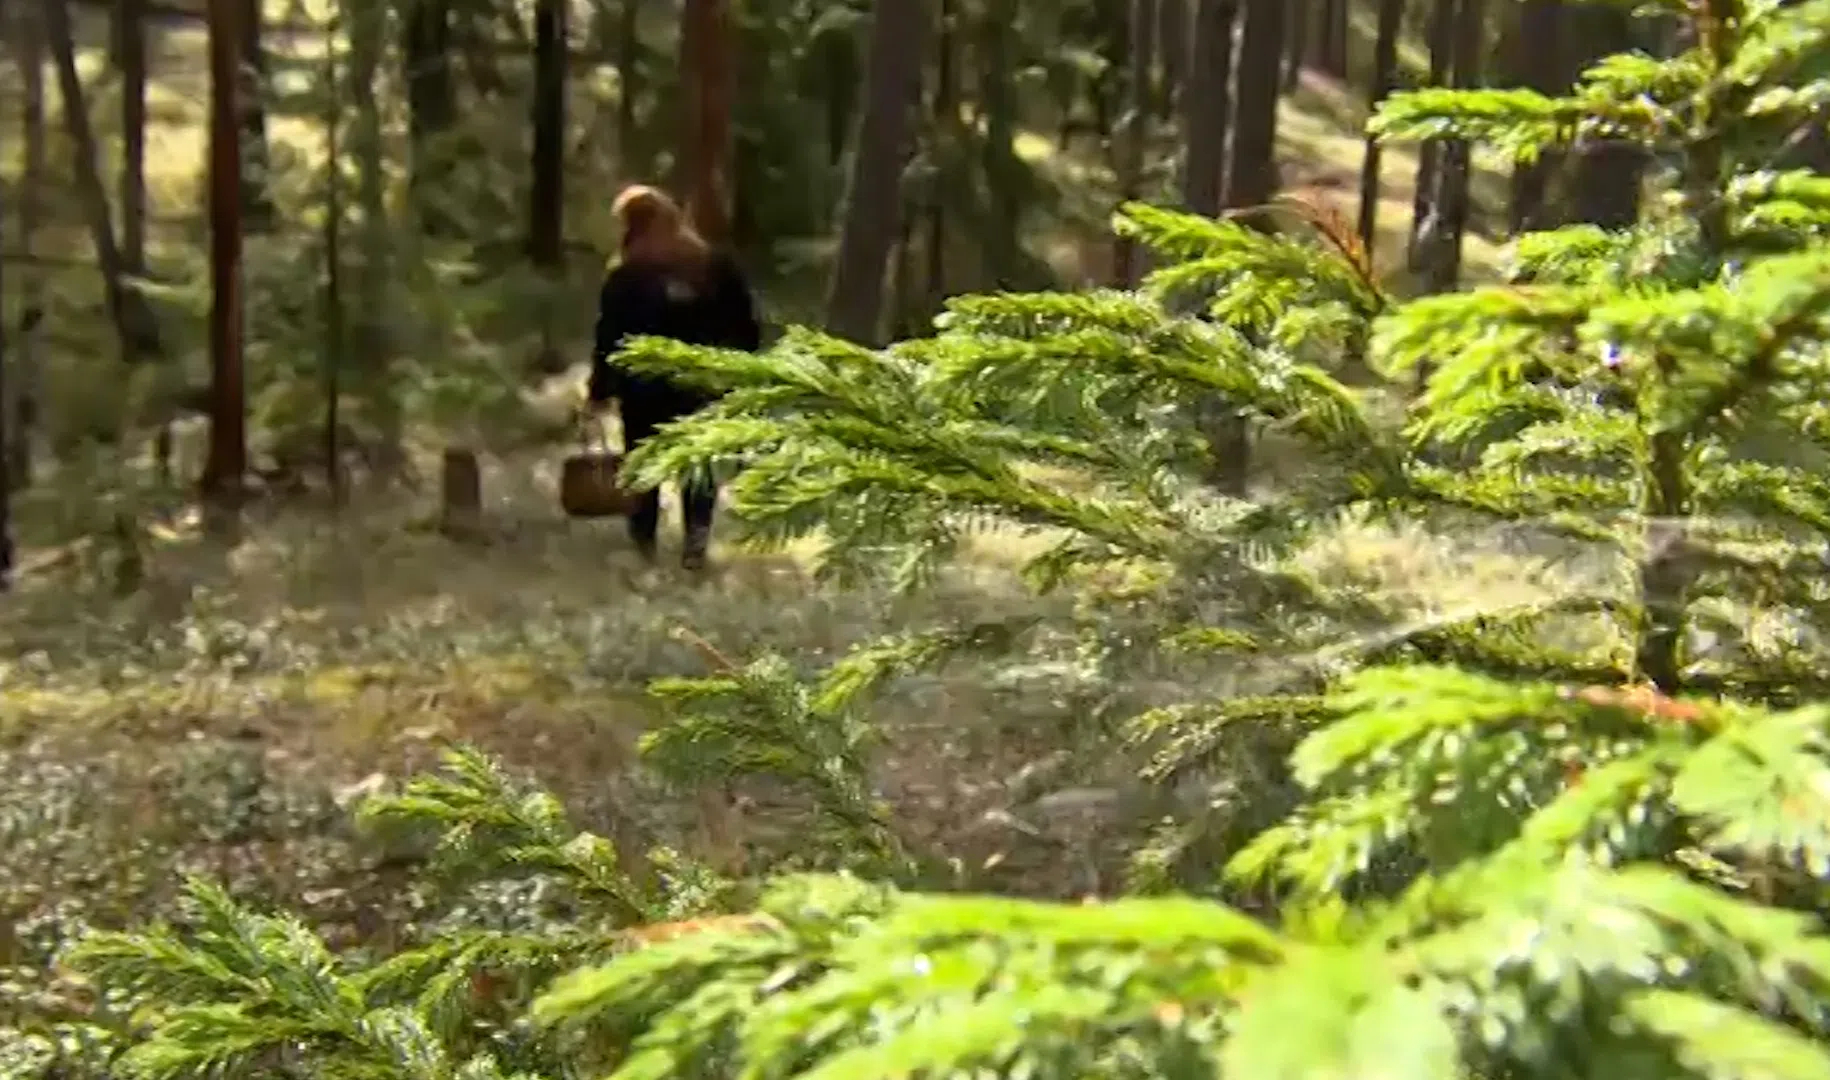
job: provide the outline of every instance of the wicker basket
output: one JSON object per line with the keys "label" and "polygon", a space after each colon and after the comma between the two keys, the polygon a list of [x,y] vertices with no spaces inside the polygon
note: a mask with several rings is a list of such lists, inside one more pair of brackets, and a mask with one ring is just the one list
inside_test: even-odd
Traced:
{"label": "wicker basket", "polygon": [[583,425],[584,448],[563,460],[559,481],[560,506],[568,516],[576,518],[598,518],[630,515],[638,509],[642,493],[625,487],[619,481],[618,474],[623,458],[609,450],[598,423],[588,420]]}

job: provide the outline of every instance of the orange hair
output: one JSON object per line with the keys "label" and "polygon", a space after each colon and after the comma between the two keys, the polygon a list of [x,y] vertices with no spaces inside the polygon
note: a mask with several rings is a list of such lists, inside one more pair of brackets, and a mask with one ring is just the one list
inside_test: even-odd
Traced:
{"label": "orange hair", "polygon": [[621,230],[620,247],[624,259],[631,257],[633,241],[653,236],[659,239],[659,259],[670,268],[695,272],[703,269],[709,258],[710,248],[677,202],[655,187],[637,184],[624,188],[613,202],[612,213]]}

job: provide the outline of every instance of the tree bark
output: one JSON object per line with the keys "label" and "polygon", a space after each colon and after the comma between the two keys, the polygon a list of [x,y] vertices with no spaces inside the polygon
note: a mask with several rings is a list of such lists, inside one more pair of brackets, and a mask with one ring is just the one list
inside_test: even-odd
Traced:
{"label": "tree bark", "polygon": [[237,101],[242,75],[237,51],[244,38],[238,23],[246,10],[244,0],[210,0],[208,36],[210,71],[209,207],[212,308],[210,315],[211,401],[208,454],[201,484],[202,501],[215,513],[212,524],[218,529],[232,529],[243,498],[246,468],[245,391],[242,360],[241,225],[243,116]]}
{"label": "tree bark", "polygon": [[617,47],[618,108],[617,119],[618,152],[624,176],[632,178],[645,175],[649,167],[648,155],[637,151],[640,135],[638,120],[638,103],[642,83],[640,26],[641,0],[621,0]]}
{"label": "tree bark", "polygon": [[114,21],[115,39],[115,62],[120,75],[122,150],[120,178],[121,248],[123,267],[128,274],[139,275],[145,271],[145,239],[146,189],[144,168],[146,128],[147,61],[145,43],[145,0],[118,0]]}
{"label": "tree bark", "polygon": [[1161,90],[1158,100],[1157,115],[1166,121],[1174,118],[1185,82],[1191,48],[1191,24],[1189,0],[1157,0],[1159,51],[1161,59]]}
{"label": "tree bark", "polygon": [[[28,9],[20,20],[22,83],[22,116],[24,163],[17,208],[19,242],[28,261],[36,255],[37,236],[48,169],[45,123],[44,38],[41,13]],[[37,323],[42,319],[43,297],[42,274],[35,268],[29,269],[19,290],[23,315],[13,350],[12,378],[6,384],[11,398],[0,398],[7,412],[7,456],[11,484],[15,490],[28,487],[33,477],[33,439],[36,429],[40,384],[37,348]]]}
{"label": "tree bark", "polygon": [[903,160],[910,133],[910,106],[919,88],[920,68],[929,20],[924,0],[877,0],[873,14],[866,68],[866,98],[847,189],[845,213],[827,301],[827,329],[837,336],[875,344],[880,332],[888,260],[899,229]]}
{"label": "tree bark", "polygon": [[[1154,112],[1152,88],[1159,11],[1157,0],[1130,0],[1129,106],[1124,121],[1124,136],[1118,170],[1121,202],[1140,199],[1145,161],[1151,134],[1151,119]],[[1115,240],[1112,279],[1115,287],[1128,288],[1138,284],[1143,271],[1140,247],[1129,237],[1120,236]]]}
{"label": "tree bark", "polygon": [[[1566,46],[1562,29],[1565,16],[1563,0],[1525,0],[1519,8],[1508,57],[1510,82],[1549,95],[1559,95],[1568,90],[1573,75],[1565,58]],[[1549,203],[1550,178],[1557,172],[1564,157],[1560,152],[1545,152],[1532,162],[1514,165],[1509,204],[1509,229],[1513,234],[1555,226]]]}
{"label": "tree bark", "polygon": [[[1405,5],[1404,0],[1380,0],[1376,35],[1373,76],[1368,96],[1369,114],[1375,113],[1394,88],[1397,70],[1397,45],[1402,26]],[[1367,136],[1360,181],[1358,231],[1368,253],[1376,250],[1378,206],[1382,187],[1382,147],[1377,139]]]}
{"label": "tree bark", "polygon": [[684,141],[679,160],[684,170],[683,183],[691,215],[698,229],[715,244],[728,241],[731,216],[732,111],[735,82],[732,15],[729,0],[686,0],[681,33],[681,70],[687,106]]}
{"label": "tree bark", "polygon": [[1237,86],[1226,194],[1226,205],[1237,208],[1263,205],[1276,194],[1279,182],[1276,155],[1277,113],[1287,9],[1285,0],[1246,0],[1240,33]]}
{"label": "tree bark", "polygon": [[[1431,293],[1446,293],[1458,287],[1462,262],[1462,252],[1470,207],[1471,146],[1466,140],[1452,139],[1442,145],[1434,209],[1437,224],[1429,236],[1425,251],[1424,288]],[[1457,89],[1471,89],[1480,82],[1486,7],[1486,0],[1460,0],[1451,68],[1451,82]]]}
{"label": "tree bark", "polygon": [[[1627,229],[1638,220],[1646,157],[1639,147],[1625,143],[1604,143],[1577,149],[1571,197],[1571,219],[1610,229]],[[1582,45],[1581,62],[1584,66],[1611,55],[1632,50],[1635,43],[1633,14],[1625,8],[1578,4],[1567,13],[1572,40]]]}
{"label": "tree bark", "polygon": [[[1435,228],[1436,196],[1440,170],[1441,140],[1430,139],[1424,142],[1419,150],[1412,220],[1407,249],[1407,267],[1414,273],[1421,273],[1423,250],[1428,231]],[[1440,87],[1447,84],[1455,41],[1457,0],[1433,0],[1428,36],[1430,55],[1428,85]]]}
{"label": "tree bark", "polygon": [[267,65],[264,43],[264,8],[262,0],[243,0],[244,8],[241,14],[239,52],[240,84],[238,94],[242,147],[242,229],[251,232],[266,232],[274,226],[275,216],[270,187],[270,160],[266,100],[268,90]]}
{"label": "tree bark", "polygon": [[533,264],[544,273],[557,274],[563,266],[564,147],[566,55],[565,0],[538,0],[534,16],[534,87],[531,122],[532,136],[530,170],[531,175],[528,235],[528,253]]}
{"label": "tree bark", "polygon": [[[933,138],[944,142],[950,147],[957,147],[960,126],[958,72],[955,56],[958,9],[957,0],[939,0],[935,48],[935,79],[932,107]],[[930,311],[939,311],[947,295],[947,208],[946,189],[937,176],[935,183],[930,186],[928,232],[926,246],[926,287]]]}
{"label": "tree bark", "polygon": [[987,0],[979,38],[982,51],[980,90],[980,105],[986,118],[982,160],[988,189],[989,225],[984,247],[989,275],[996,289],[1018,289],[1022,264],[1021,223],[1023,215],[1022,181],[1024,168],[1014,146],[1017,132],[1017,103],[1014,95],[1015,37],[1018,8],[1016,0]]}
{"label": "tree bark", "polygon": [[419,222],[428,235],[450,237],[460,234],[460,225],[439,201],[443,177],[448,173],[441,139],[450,131],[457,117],[456,89],[451,66],[452,50],[451,0],[413,0],[407,10],[402,55],[405,72],[409,141],[412,155],[410,181],[413,202]]}
{"label": "tree bark", "polygon": [[73,145],[76,175],[73,180],[86,217],[103,282],[107,309],[118,334],[122,359],[130,363],[161,352],[156,324],[139,294],[127,287],[127,270],[114,232],[110,207],[101,177],[98,148],[75,60],[75,48],[69,8],[65,0],[43,0],[40,6],[46,43],[51,53],[61,91],[66,131]]}
{"label": "tree bark", "polygon": [[1183,205],[1191,212],[1215,217],[1222,211],[1226,147],[1231,114],[1231,72],[1234,40],[1238,17],[1238,0],[1195,0],[1191,64],[1183,98],[1185,155],[1182,185]]}

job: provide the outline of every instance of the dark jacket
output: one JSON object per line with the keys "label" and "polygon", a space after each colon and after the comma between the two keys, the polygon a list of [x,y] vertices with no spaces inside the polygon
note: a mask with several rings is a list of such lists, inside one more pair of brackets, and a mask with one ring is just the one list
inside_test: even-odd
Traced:
{"label": "dark jacket", "polygon": [[622,263],[610,271],[601,289],[589,394],[595,404],[614,398],[645,413],[682,414],[706,404],[710,395],[659,376],[629,372],[613,363],[612,358],[629,336],[662,336],[688,344],[754,351],[760,346],[761,333],[753,299],[742,272],[730,257],[718,254],[707,269],[704,280],[688,288],[657,267]]}

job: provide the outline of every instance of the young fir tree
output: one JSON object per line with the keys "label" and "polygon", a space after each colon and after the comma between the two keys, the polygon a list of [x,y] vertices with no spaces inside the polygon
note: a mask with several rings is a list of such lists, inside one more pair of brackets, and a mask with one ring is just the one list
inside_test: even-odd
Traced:
{"label": "young fir tree", "polygon": [[[652,896],[605,870],[597,842],[564,843],[549,804],[482,784],[404,804],[447,825],[445,851],[493,833],[484,866],[556,868],[600,900],[491,954],[476,931],[365,967],[332,958],[299,927],[242,911],[207,892],[195,932],[100,936],[72,959],[105,982],[148,994],[114,1071],[156,1078],[273,1066],[312,1076],[754,1077],[1001,1076],[1544,1078],[1809,1078],[1830,1076],[1830,946],[1812,913],[1830,900],[1830,708],[1777,704],[1812,692],[1815,580],[1796,569],[1819,554],[1821,505],[1811,474],[1830,293],[1824,180],[1762,169],[1830,90],[1813,66],[1830,36],[1830,2],[1669,1],[1692,34],[1681,56],[1605,60],[1568,100],[1515,91],[1398,94],[1377,121],[1386,137],[1454,135],[1525,154],[1602,137],[1640,141],[1669,171],[1644,223],[1619,234],[1569,229],[1521,243],[1522,284],[1392,305],[1353,252],[1140,209],[1128,218],[1170,261],[1143,295],[997,296],[955,302],[937,338],[874,353],[803,333],[761,358],[638,344],[632,362],[694,366],[732,393],[637,457],[644,476],[748,456],[733,490],[750,527],[764,539],[824,531],[830,569],[921,582],[977,520],[1048,528],[1062,540],[1029,568],[1041,583],[1077,575],[1096,600],[1069,629],[1112,669],[1188,670],[1191,645],[1261,657],[1217,699],[1207,670],[1183,682],[1188,702],[1149,713],[1164,772],[1207,758],[1243,718],[1299,721],[1290,767],[1305,803],[1231,858],[1232,878],[1277,882],[1284,904],[1276,925],[1187,896],[1077,905],[907,892],[843,876],[782,878],[744,916],[622,930],[684,889]],[[1590,601],[1620,632],[1586,654],[1558,646],[1571,605],[1551,602],[1484,628],[1398,635],[1296,664],[1306,647],[1391,619],[1383,604],[1317,587],[1277,557],[1333,516],[1360,507],[1523,520],[1619,548],[1633,587]],[[704,748],[727,773],[761,767],[801,778],[877,860],[905,856],[855,775],[868,737],[863,690],[897,670],[1009,638],[951,631],[873,647],[806,682],[779,659],[664,688],[684,710],[650,752],[683,771]],[[1300,436],[1335,468],[1246,504],[1207,493],[1185,401],[1216,392]],[[1431,453],[1408,455],[1325,369],[1358,353],[1371,319],[1373,355],[1392,372],[1433,365],[1408,433]],[[492,967],[535,974],[580,963],[505,1025],[499,998],[450,1003]],[[1181,291],[1215,288],[1205,320],[1179,315]],[[1794,627],[1783,650],[1745,630],[1771,618]],[[1684,685],[1775,700],[1756,704],[1668,693]],[[1691,658],[1705,625],[1737,647]],[[1382,865],[1381,898],[1343,891]],[[1381,660],[1454,656],[1462,669]]]}

